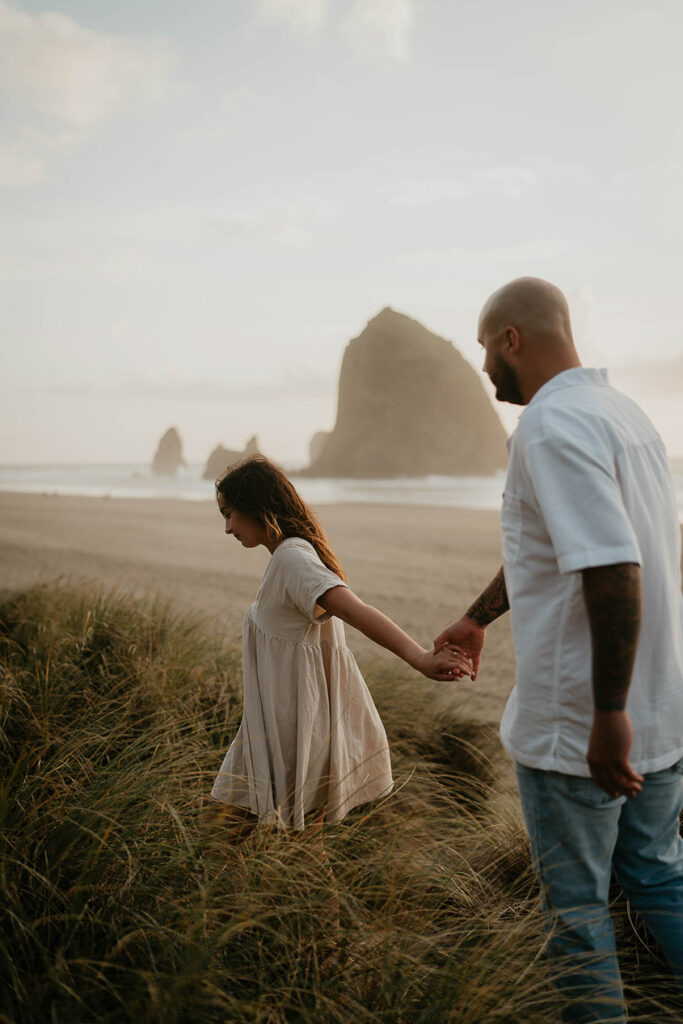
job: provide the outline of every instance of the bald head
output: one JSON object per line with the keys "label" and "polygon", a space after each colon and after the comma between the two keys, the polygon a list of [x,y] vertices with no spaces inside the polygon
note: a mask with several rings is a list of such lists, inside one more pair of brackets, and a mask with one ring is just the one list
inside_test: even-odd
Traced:
{"label": "bald head", "polygon": [[496,291],[489,298],[482,309],[481,318],[492,331],[502,330],[509,324],[532,339],[548,343],[573,344],[568,304],[561,290],[547,281],[532,277],[523,277],[514,280]]}
{"label": "bald head", "polygon": [[483,307],[479,321],[479,340],[488,353],[484,368],[497,386],[497,396],[501,400],[525,405],[537,390],[550,378],[567,369],[581,365],[573,341],[568,304],[564,295],[556,286],[539,278],[521,277],[505,285],[490,296]]}

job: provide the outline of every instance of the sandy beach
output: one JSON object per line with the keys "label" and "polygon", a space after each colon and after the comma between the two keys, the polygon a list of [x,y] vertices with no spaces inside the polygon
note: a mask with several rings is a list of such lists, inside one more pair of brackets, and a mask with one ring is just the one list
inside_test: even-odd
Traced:
{"label": "sandy beach", "polygon": [[[191,609],[213,618],[229,637],[239,638],[243,616],[254,595],[270,555],[263,549],[247,550],[224,532],[213,502],[195,502],[30,495],[0,492],[0,587],[6,592],[57,579],[98,582],[132,591],[171,599],[180,609]],[[320,507],[318,514],[357,594],[389,615],[426,647],[444,626],[458,615],[496,572],[501,560],[498,513],[409,506],[352,504]],[[460,683],[454,695],[468,716],[497,722],[512,683],[514,661],[507,617],[490,627],[481,674],[476,683]],[[348,641],[362,667],[379,660],[405,671],[402,663],[349,628]]]}

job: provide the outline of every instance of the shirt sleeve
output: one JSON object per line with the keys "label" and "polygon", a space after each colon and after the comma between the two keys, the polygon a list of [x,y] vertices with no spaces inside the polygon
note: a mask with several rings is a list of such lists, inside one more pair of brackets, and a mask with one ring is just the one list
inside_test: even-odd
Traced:
{"label": "shirt sleeve", "polygon": [[534,493],[554,549],[560,573],[570,573],[593,567],[627,562],[641,564],[641,555],[637,539],[623,502],[614,457],[610,447],[599,438],[592,437],[589,429],[577,430],[575,424],[572,431],[553,431],[529,442],[527,450],[527,465]]}
{"label": "shirt sleeve", "polygon": [[340,577],[325,566],[312,546],[305,541],[300,544],[292,545],[282,552],[284,559],[285,586],[290,600],[303,615],[312,622],[323,622],[331,616],[317,605],[318,599],[326,592],[336,586],[348,587]]}

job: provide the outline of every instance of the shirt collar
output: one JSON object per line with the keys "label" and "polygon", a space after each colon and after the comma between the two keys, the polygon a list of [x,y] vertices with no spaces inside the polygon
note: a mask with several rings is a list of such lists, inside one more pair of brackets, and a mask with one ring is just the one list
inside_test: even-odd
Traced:
{"label": "shirt collar", "polygon": [[605,386],[609,385],[607,370],[582,367],[573,367],[557,374],[540,387],[527,405],[527,408],[537,403],[556,391],[580,384],[590,384],[600,386]]}
{"label": "shirt collar", "polygon": [[[597,386],[608,386],[609,382],[607,370],[582,367],[574,367],[558,373],[539,388],[522,412],[518,422],[522,419],[524,414],[532,405],[537,404],[555,392],[579,384],[591,384]],[[506,445],[509,454],[515,431],[507,439]]]}

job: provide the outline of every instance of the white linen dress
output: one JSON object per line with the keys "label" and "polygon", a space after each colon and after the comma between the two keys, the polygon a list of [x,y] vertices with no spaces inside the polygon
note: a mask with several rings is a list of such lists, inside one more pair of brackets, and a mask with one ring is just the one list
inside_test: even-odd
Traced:
{"label": "white linen dress", "polygon": [[317,605],[317,601],[329,588],[347,585],[324,565],[312,545],[301,538],[287,538],[276,547],[243,625],[242,650],[244,701],[242,721],[213,785],[211,798],[250,810],[262,822],[302,830],[305,814],[324,806],[327,821],[339,821],[351,808],[389,793],[393,785],[387,736],[369,691],[345,639],[344,624]]}

